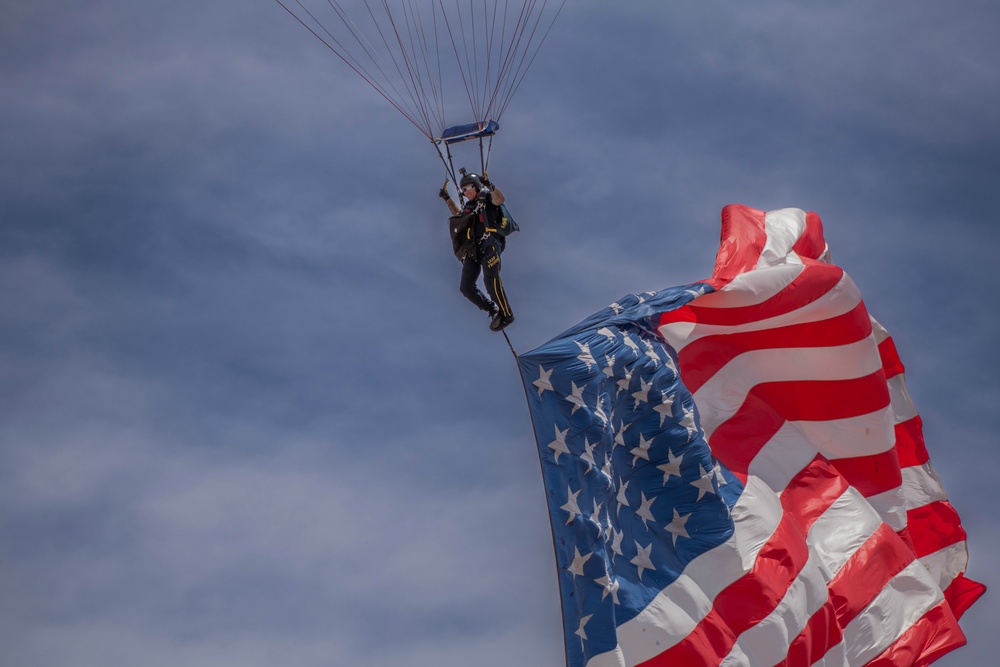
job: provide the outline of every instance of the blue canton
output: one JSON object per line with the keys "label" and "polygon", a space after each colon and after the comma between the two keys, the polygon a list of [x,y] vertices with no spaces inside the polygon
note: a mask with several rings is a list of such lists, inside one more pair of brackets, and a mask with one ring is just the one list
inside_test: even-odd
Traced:
{"label": "blue canton", "polygon": [[635,616],[678,576],[692,559],[726,541],[733,533],[732,508],[744,488],[712,455],[702,432],[692,395],[680,380],[676,354],[655,331],[658,314],[678,308],[713,288],[697,284],[640,295],[629,295],[519,359],[540,454],[559,571],[568,665],[582,667],[590,657],[616,648],[616,627]]}

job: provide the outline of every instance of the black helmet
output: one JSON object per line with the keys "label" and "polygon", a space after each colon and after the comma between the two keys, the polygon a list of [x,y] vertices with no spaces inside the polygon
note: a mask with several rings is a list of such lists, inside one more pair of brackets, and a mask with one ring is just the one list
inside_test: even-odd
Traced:
{"label": "black helmet", "polygon": [[479,190],[481,190],[483,186],[481,179],[476,173],[465,173],[460,181],[460,190],[464,190],[468,185],[474,185]]}

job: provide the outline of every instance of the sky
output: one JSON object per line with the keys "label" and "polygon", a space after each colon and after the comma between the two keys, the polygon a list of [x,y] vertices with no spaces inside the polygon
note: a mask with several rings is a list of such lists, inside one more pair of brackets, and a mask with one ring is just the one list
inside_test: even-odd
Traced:
{"label": "sky", "polygon": [[[428,140],[274,2],[122,0],[76,3],[12,0],[0,10],[0,575],[0,641],[5,666],[351,667],[564,664],[561,619],[547,508],[522,385],[508,344],[458,292],[459,270],[447,238],[441,166]],[[534,348],[623,295],[693,282],[711,276],[722,206],[735,202],[766,210],[795,207],[820,213],[834,260],[858,283],[870,312],[893,334],[936,468],[969,534],[969,576],[992,588],[962,619],[970,643],[936,663],[946,667],[990,665],[999,650],[1000,535],[992,506],[998,455],[1000,298],[995,277],[1000,203],[1000,5],[985,0],[804,3],[772,0],[751,3],[570,0],[505,114],[491,155],[490,176],[503,190],[522,230],[508,241],[501,274],[517,319],[507,332],[517,352]]]}

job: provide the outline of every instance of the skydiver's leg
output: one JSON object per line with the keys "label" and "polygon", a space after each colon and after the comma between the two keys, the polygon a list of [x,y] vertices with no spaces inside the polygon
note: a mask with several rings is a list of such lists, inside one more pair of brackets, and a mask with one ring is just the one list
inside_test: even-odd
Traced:
{"label": "skydiver's leg", "polygon": [[469,258],[463,261],[463,265],[460,288],[461,293],[481,310],[491,312],[491,304],[488,298],[478,288],[477,283],[481,269],[479,262],[475,259]]}
{"label": "skydiver's leg", "polygon": [[506,321],[512,318],[512,312],[504,290],[500,275],[501,264],[499,243],[495,240],[490,240],[483,243],[480,247],[480,251],[483,275],[487,292],[500,309],[500,313]]}

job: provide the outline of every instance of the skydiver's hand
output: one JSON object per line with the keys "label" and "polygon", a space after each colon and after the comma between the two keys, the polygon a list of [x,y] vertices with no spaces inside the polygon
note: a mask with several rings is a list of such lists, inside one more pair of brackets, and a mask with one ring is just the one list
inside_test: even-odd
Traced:
{"label": "skydiver's hand", "polygon": [[438,195],[440,198],[446,201],[450,200],[451,198],[446,187],[442,187]]}
{"label": "skydiver's hand", "polygon": [[492,188],[493,186],[492,182],[488,178],[487,174],[484,173],[481,179],[481,183],[485,186],[489,188]]}

